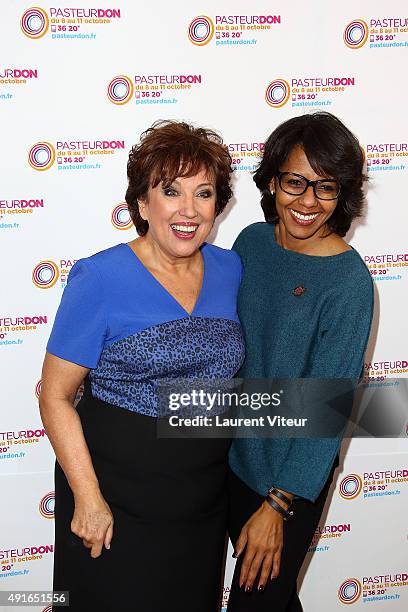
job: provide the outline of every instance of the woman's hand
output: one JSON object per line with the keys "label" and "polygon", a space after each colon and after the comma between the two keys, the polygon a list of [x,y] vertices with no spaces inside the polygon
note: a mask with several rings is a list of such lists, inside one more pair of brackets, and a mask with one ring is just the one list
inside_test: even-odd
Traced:
{"label": "woman's hand", "polygon": [[99,557],[103,546],[109,548],[113,533],[113,516],[109,507],[102,495],[87,444],[84,435],[80,418],[74,404],[78,388],[90,370],[46,352],[42,374],[42,384],[40,398],[40,407],[41,417],[49,439],[54,449],[59,464],[64,472],[74,496],[75,509],[71,524],[71,531],[83,540],[84,545],[91,550],[91,557]]}
{"label": "woman's hand", "polygon": [[244,587],[247,592],[252,590],[256,577],[260,571],[258,590],[262,591],[265,587],[269,578],[274,579],[279,575],[281,554],[283,546],[283,517],[265,501],[260,508],[254,513],[243,527],[235,548],[235,556],[239,558],[246,546],[246,551],[242,563],[240,577],[240,588]]}
{"label": "woman's hand", "polygon": [[71,525],[71,531],[83,540],[84,546],[91,549],[91,557],[95,558],[100,556],[102,551],[102,547],[109,549],[113,534],[113,525],[114,521],[112,513],[101,493],[81,498],[75,498],[75,509]]}

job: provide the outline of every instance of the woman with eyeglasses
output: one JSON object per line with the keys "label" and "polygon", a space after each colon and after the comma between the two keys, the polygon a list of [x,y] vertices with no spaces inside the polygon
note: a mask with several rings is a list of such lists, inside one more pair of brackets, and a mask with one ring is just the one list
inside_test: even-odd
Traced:
{"label": "woman with eyeglasses", "polygon": [[[276,128],[266,141],[263,156],[253,179],[261,193],[261,203],[266,222],[253,224],[242,231],[233,247],[241,258],[244,270],[238,301],[238,313],[243,326],[246,344],[246,358],[238,375],[243,378],[318,379],[345,379],[356,382],[360,377],[371,324],[373,307],[373,284],[369,273],[358,253],[343,240],[353,220],[361,215],[363,203],[364,157],[358,141],[339,119],[328,113],[315,113],[292,118]],[[298,612],[302,610],[296,587],[297,577],[321,515],[338,460],[341,434],[329,437],[241,438],[234,439],[230,453],[230,504],[229,533],[237,559],[228,606],[228,612]]]}

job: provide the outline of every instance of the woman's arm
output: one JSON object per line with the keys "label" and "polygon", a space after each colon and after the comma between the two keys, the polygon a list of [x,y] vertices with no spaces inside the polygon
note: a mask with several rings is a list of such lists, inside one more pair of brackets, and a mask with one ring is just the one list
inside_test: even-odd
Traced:
{"label": "woman's arm", "polygon": [[[349,381],[349,388],[353,389],[363,373],[364,358],[371,327],[374,303],[373,284],[368,271],[364,269],[359,276],[350,274],[350,278],[341,285],[327,301],[326,307],[321,316],[322,330],[308,377],[322,380],[330,392],[330,381],[333,381],[333,389],[341,388],[339,381]],[[324,487],[340,447],[344,429],[337,436],[321,438],[293,438],[290,442],[285,461],[276,475],[274,485],[289,490],[299,496],[314,502]],[[340,406],[341,413],[346,416],[346,408],[352,411],[353,394],[349,393],[349,399],[344,395],[345,400]],[[324,384],[322,386],[322,397],[326,393]],[[309,391],[306,385],[305,394]]]}
{"label": "woman's arm", "polygon": [[89,369],[65,360],[46,352],[43,366],[41,391],[39,401],[41,418],[59,463],[65,474],[74,496],[75,510],[71,526],[72,532],[83,539],[84,546],[91,548],[91,557],[97,557],[101,554],[102,546],[109,548],[113,533],[113,516],[101,493],[88,448],[84,436],[80,419],[74,405],[76,394],[82,381],[88,373]]}

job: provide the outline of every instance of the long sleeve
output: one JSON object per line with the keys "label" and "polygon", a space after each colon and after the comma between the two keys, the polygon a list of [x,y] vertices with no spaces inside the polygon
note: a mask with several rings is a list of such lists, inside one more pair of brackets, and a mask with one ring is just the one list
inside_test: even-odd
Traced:
{"label": "long sleeve", "polygon": [[[311,359],[311,367],[308,375],[312,378],[325,378],[350,379],[350,384],[355,384],[362,374],[364,358],[371,325],[373,309],[373,288],[371,280],[367,275],[365,281],[357,284],[347,283],[332,294],[322,313],[320,336],[315,352]],[[318,438],[314,439],[300,438],[293,438],[288,445],[285,459],[275,477],[274,485],[314,502],[324,485],[339,451],[342,435],[332,438]]]}
{"label": "long sleeve", "polygon": [[[304,409],[319,417],[315,422],[335,424],[336,428],[315,431],[315,437],[288,437],[268,437],[234,438],[229,457],[231,469],[249,486],[263,496],[272,484],[309,500],[316,499],[324,485],[339,451],[345,420],[337,422],[338,412],[329,414],[326,392],[342,385],[342,379],[350,393],[340,406],[345,416],[352,405],[352,385],[360,378],[371,324],[373,308],[373,284],[368,270],[356,250],[351,249],[334,256],[311,256],[285,249],[276,243],[274,225],[267,223],[256,223],[242,230],[233,247],[242,258],[243,276],[238,298],[238,314],[245,333],[246,357],[238,376],[247,379],[290,380],[300,412]],[[324,392],[315,393],[319,379],[325,379]]]}

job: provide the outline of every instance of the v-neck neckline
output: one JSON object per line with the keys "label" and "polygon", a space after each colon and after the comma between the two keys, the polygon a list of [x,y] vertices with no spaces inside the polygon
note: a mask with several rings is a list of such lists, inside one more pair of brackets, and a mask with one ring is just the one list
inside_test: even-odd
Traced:
{"label": "v-neck neckline", "polygon": [[200,250],[203,260],[203,273],[201,287],[191,313],[188,312],[174,296],[156,277],[146,266],[128,243],[120,243],[123,245],[128,248],[128,249],[134,257],[146,275],[160,288],[162,292],[170,298],[173,303],[177,305],[178,309],[182,311],[185,317],[193,317],[198,307],[205,289],[207,276],[207,264],[205,254],[207,243],[204,242],[200,248]]}

